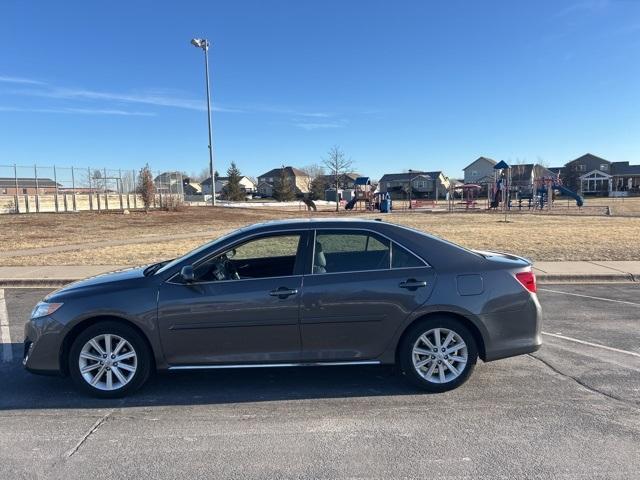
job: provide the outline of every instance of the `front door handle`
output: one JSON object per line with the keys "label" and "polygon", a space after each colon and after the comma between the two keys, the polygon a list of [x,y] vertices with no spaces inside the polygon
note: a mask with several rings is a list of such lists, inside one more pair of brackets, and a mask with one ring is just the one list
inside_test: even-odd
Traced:
{"label": "front door handle", "polygon": [[298,291],[297,289],[289,289],[285,287],[279,287],[278,289],[270,291],[268,295],[277,297],[281,299],[285,299],[290,296],[295,295],[299,292]]}
{"label": "front door handle", "polygon": [[414,279],[409,279],[405,281],[404,281],[399,284],[399,287],[414,291],[418,288],[424,287],[428,286],[426,281],[421,281]]}

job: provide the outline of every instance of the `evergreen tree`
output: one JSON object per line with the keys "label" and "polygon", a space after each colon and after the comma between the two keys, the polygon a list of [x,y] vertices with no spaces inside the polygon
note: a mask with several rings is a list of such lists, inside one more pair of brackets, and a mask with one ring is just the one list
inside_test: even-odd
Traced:
{"label": "evergreen tree", "polygon": [[281,202],[294,200],[296,195],[292,185],[292,180],[286,175],[286,171],[283,166],[280,170],[280,175],[278,179],[274,182],[273,193],[273,197],[277,200]]}
{"label": "evergreen tree", "polygon": [[144,205],[145,211],[148,211],[155,199],[155,185],[153,180],[153,176],[147,163],[140,171],[138,177],[137,193],[142,199]]}
{"label": "evergreen tree", "polygon": [[245,192],[240,182],[242,178],[240,171],[236,165],[233,161],[227,171],[228,181],[224,188],[225,194],[225,198],[229,200],[236,201],[240,201],[245,200],[246,196]]}

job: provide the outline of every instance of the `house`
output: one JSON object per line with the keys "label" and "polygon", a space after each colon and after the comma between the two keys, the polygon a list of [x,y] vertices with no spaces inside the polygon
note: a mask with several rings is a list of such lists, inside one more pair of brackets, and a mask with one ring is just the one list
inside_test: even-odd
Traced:
{"label": "house", "polygon": [[557,178],[557,174],[542,165],[536,164],[516,164],[511,166],[511,186],[516,189],[516,190],[520,196],[528,196],[533,195],[537,180],[541,180],[545,178]]}
{"label": "house", "polygon": [[379,193],[389,193],[392,199],[403,199],[408,198],[410,188],[412,198],[445,198],[450,185],[449,179],[440,171],[425,172],[421,171],[411,171],[404,173],[397,173],[385,174],[380,180],[378,186]]}
{"label": "house", "polygon": [[[355,189],[356,180],[361,177],[358,173],[350,172],[352,173],[346,173],[339,175],[338,180],[338,189]],[[322,184],[335,188],[336,179],[334,175],[321,175],[317,177],[317,181],[322,182]]]}
{"label": "house", "polygon": [[497,163],[494,159],[482,156],[463,168],[464,174],[464,184],[477,184],[486,186],[494,181],[494,167]]}
{"label": "house", "polygon": [[174,171],[170,171],[168,172],[163,172],[154,178],[154,182],[157,193],[166,194],[170,193],[173,194],[184,194],[184,190],[183,183],[185,178],[188,178],[182,172]]}
{"label": "house", "polygon": [[293,186],[297,195],[302,195],[309,192],[310,184],[310,178],[307,173],[299,169],[289,166],[283,166],[283,167],[273,169],[259,176],[257,190],[260,195],[269,197],[273,195],[273,188],[283,175]]}
{"label": "house", "polygon": [[193,181],[189,178],[185,178],[183,182],[183,188],[186,196],[202,195],[202,188],[200,183]]}
{"label": "house", "polygon": [[36,193],[41,194],[55,194],[62,186],[50,178],[20,177],[0,177],[0,194],[5,195],[35,195]]}
{"label": "house", "polygon": [[561,171],[561,177],[564,185],[571,190],[578,191],[584,194],[594,194],[607,195],[611,188],[610,174],[611,162],[595,155],[588,153],[565,164]]}
{"label": "house", "polygon": [[625,195],[633,194],[634,195],[640,195],[640,165],[629,165],[629,162],[611,162],[612,187],[612,191],[617,193],[618,192],[626,192]]}
{"label": "house", "polygon": [[[244,190],[246,194],[250,195],[256,192],[256,186],[253,180],[246,176],[241,176],[240,181],[240,185]],[[219,195],[227,184],[229,179],[226,177],[217,176],[215,182],[215,191],[216,195]],[[202,193],[206,195],[211,195],[211,176],[200,183],[202,189]]]}

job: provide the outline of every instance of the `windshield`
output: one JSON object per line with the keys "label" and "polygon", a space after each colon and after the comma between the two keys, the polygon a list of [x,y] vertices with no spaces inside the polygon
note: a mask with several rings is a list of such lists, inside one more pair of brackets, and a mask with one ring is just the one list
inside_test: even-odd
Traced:
{"label": "windshield", "polygon": [[171,261],[155,272],[155,274],[161,274],[171,269],[180,263],[191,258],[194,260],[203,252],[219,243],[223,242],[234,235],[247,231],[251,227],[244,227],[244,228],[232,231],[216,239],[206,243],[180,257],[178,257]]}

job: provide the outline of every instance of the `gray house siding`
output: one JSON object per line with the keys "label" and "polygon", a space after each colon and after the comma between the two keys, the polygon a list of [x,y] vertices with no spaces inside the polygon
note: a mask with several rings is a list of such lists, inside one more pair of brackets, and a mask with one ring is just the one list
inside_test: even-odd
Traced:
{"label": "gray house siding", "polygon": [[463,169],[464,173],[464,183],[484,183],[486,178],[492,178],[494,175],[494,167],[497,163],[496,161],[486,157],[480,157]]}

